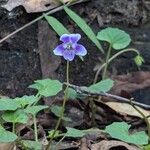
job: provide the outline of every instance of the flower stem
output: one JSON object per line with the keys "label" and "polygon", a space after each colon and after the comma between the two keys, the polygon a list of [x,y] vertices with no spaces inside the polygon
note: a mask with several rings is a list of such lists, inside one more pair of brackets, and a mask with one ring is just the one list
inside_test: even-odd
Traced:
{"label": "flower stem", "polygon": [[[117,57],[122,54],[126,52],[132,51],[138,54],[139,56],[139,54],[138,50],[131,48],[129,49],[125,49],[121,51],[120,51],[112,56],[108,61],[108,63],[109,63],[115,59]],[[99,75],[101,71],[106,65],[106,63],[104,63],[104,65],[103,63],[97,71],[95,75],[94,82],[92,83],[96,83]]]}
{"label": "flower stem", "polygon": [[34,129],[35,141],[38,142],[38,134],[37,127],[36,116],[34,114],[33,117]]}
{"label": "flower stem", "polygon": [[64,135],[58,142],[55,147],[56,150],[58,146],[64,139],[65,139],[66,135]]}
{"label": "flower stem", "polygon": [[142,116],[146,124],[149,138],[149,143],[150,141],[150,124],[147,116],[144,116],[146,115],[133,104],[132,99],[130,99],[130,103],[133,108]]}
{"label": "flower stem", "polygon": [[105,79],[106,77],[107,70],[109,62],[108,62],[111,52],[111,45],[110,43],[108,50],[106,58],[106,64],[103,72],[102,79]]}
{"label": "flower stem", "polygon": [[46,150],[50,150],[50,148],[52,141],[55,136],[55,134],[57,131],[60,125],[62,119],[64,115],[65,107],[67,100],[68,95],[69,81],[69,61],[67,61],[66,77],[67,82],[66,80],[67,85],[66,83],[66,88],[64,92],[64,98],[63,102],[62,109],[60,116],[55,127],[54,131],[50,140],[46,148]]}

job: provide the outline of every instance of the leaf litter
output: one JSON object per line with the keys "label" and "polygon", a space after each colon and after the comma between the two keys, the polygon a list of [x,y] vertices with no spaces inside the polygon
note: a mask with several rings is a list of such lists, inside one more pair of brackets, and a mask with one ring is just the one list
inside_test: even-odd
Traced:
{"label": "leaf litter", "polygon": [[[7,2],[8,3],[2,6],[7,9],[9,11],[10,11],[15,8],[22,5],[26,10],[28,13],[39,12],[43,12],[48,10],[53,9],[59,6],[60,5],[62,4],[58,1],[60,0],[10,0]],[[66,2],[68,1],[63,1]]]}

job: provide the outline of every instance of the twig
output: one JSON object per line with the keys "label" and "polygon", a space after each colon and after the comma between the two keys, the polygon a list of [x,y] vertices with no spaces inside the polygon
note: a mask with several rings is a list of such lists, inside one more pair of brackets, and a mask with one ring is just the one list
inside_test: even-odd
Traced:
{"label": "twig", "polygon": [[[20,28],[14,31],[5,37],[0,40],[0,44],[1,43],[8,39],[19,32],[31,25],[40,20],[44,18],[44,14],[42,15],[30,22],[26,24]],[[59,11],[63,9],[64,6],[61,6],[57,8],[49,11],[46,13],[45,14],[45,15],[49,15]],[[76,4],[83,2],[85,0],[79,0],[79,1],[69,4],[70,6]]]}
{"label": "twig", "polygon": [[[73,88],[77,93],[88,96],[95,96],[93,95],[97,96],[101,96],[113,99],[114,100],[123,102],[131,104],[130,103],[130,99],[124,98],[120,96],[115,95],[104,92],[93,92],[89,91],[87,87],[82,87],[71,84],[69,84],[69,87]],[[137,106],[139,106],[146,109],[150,109],[150,105],[148,105],[134,101],[132,101],[133,104]],[[66,84],[65,82],[64,84]]]}

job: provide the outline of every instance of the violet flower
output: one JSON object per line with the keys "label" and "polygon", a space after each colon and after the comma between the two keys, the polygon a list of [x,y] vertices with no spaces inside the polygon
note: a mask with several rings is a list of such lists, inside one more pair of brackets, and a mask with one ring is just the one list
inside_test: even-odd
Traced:
{"label": "violet flower", "polygon": [[83,45],[76,43],[80,40],[81,36],[80,34],[63,34],[60,38],[60,39],[63,43],[59,45],[53,50],[54,54],[59,56],[63,56],[65,60],[72,61],[74,59],[75,55],[81,56],[85,56],[87,53],[87,51]]}

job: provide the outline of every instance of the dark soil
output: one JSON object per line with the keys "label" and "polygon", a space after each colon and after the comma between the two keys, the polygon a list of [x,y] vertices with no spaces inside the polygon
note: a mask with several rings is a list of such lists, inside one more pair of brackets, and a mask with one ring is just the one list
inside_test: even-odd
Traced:
{"label": "dark soil", "polygon": [[[0,72],[0,83],[1,83],[0,87],[2,94],[1,92],[2,95],[13,96],[19,96],[24,94],[25,93],[23,92],[28,93],[28,91],[27,87],[36,79],[41,78],[40,63],[39,57],[37,52],[38,46],[37,41],[37,37],[38,27],[36,23],[28,28],[22,31],[16,35],[12,37],[0,45],[0,65],[1,63]],[[5,36],[15,30],[27,23],[31,20],[35,18],[35,16],[33,15],[26,14],[22,16],[16,16],[20,14],[13,14],[11,15],[15,15],[10,17],[8,12],[4,14],[1,11],[0,32],[0,36],[1,38]]]}
{"label": "dark soil", "polygon": [[[93,0],[95,1],[88,2],[71,7],[87,21],[96,33],[101,29],[110,26],[114,27],[118,27],[122,29],[127,31],[131,36],[133,40],[132,47],[138,48],[145,59],[145,63],[140,70],[150,71],[150,27],[149,5],[145,1],[139,0]],[[40,62],[37,36],[39,31],[37,22],[35,24],[25,29],[19,33],[9,39],[0,45],[0,83],[1,94],[9,96],[18,96],[31,93],[27,88],[34,80],[43,78],[42,77]],[[95,66],[99,61],[99,58],[105,58],[102,54],[87,38],[83,33],[66,15],[62,10],[54,15],[59,18],[63,24],[67,26],[72,32],[77,33],[81,33],[82,37],[81,43],[84,44],[88,51],[88,55],[85,57],[85,61],[83,62],[78,58],[73,62],[71,64],[71,69],[70,73],[71,83],[79,85],[88,85],[92,83],[94,78],[95,73],[93,70]],[[0,38],[4,37],[10,33],[37,17],[40,14],[27,14],[22,8],[18,8],[12,12],[8,12],[2,8],[0,11]],[[110,69],[111,74],[125,74],[129,72],[137,71],[138,69],[135,65],[132,58],[135,55],[131,53],[127,53],[118,58],[111,64]],[[132,94],[140,100],[142,96],[143,101],[149,101],[149,88],[134,93]],[[60,80],[65,80],[65,63],[66,63],[63,59],[61,65],[57,69],[58,76]],[[102,77],[100,75],[99,79]]]}

